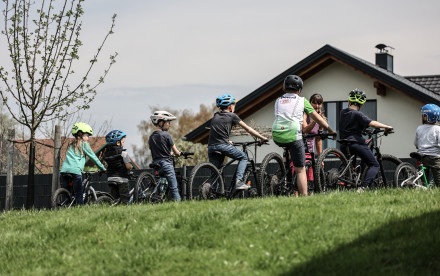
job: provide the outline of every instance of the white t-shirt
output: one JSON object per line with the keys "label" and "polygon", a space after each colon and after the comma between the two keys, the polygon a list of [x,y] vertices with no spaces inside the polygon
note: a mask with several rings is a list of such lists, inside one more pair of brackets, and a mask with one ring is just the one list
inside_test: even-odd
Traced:
{"label": "white t-shirt", "polygon": [[436,156],[440,156],[440,126],[436,125],[424,124],[417,127],[414,143],[415,147],[417,148],[417,152],[425,155]]}

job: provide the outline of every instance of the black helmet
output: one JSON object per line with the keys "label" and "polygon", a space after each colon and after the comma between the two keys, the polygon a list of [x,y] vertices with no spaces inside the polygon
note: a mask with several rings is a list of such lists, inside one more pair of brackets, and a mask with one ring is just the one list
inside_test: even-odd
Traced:
{"label": "black helmet", "polygon": [[285,91],[290,90],[297,91],[303,88],[303,83],[302,79],[298,76],[294,75],[289,75],[285,78],[283,87]]}

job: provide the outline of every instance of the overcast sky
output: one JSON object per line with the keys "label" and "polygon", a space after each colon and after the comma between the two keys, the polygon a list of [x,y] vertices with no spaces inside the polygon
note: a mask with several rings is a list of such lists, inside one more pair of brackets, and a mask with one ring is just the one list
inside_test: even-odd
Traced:
{"label": "overcast sky", "polygon": [[[401,75],[425,75],[440,74],[440,1],[375,0],[371,1],[301,1],[223,0],[219,1],[197,0],[88,0],[84,5],[82,40],[84,44],[79,56],[88,62],[93,49],[97,48],[111,22],[112,13],[117,13],[115,32],[108,40],[103,55],[99,61],[103,61],[113,52],[118,52],[117,62],[110,72],[104,84],[98,88],[98,96],[84,116],[92,115],[97,124],[112,119],[112,128],[125,130],[128,134],[127,141],[129,150],[132,143],[139,144],[141,140],[136,127],[141,120],[150,117],[149,105],[167,106],[176,109],[191,108],[197,110],[200,104],[211,104],[218,95],[228,92],[240,99],[326,44],[330,45],[374,63],[375,45],[381,42],[394,47],[394,72]],[[5,50],[3,42],[0,49]]]}

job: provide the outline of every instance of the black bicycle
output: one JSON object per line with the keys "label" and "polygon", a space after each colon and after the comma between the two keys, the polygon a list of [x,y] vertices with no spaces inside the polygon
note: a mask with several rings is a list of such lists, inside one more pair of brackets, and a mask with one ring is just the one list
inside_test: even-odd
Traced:
{"label": "black bicycle", "polygon": [[[84,177],[82,181],[83,188],[83,192],[84,204],[88,204],[93,203],[95,204],[108,203],[112,202],[112,199],[108,193],[100,191],[97,191],[93,188],[91,180],[96,173],[84,172]],[[65,208],[69,208],[77,204],[76,198],[73,195],[73,187],[72,183],[73,177],[71,174],[64,174],[64,177],[68,179],[69,189],[64,188],[60,188],[56,190],[52,197],[51,205],[53,209]]]}
{"label": "black bicycle", "polygon": [[[280,156],[268,156],[267,159],[263,160],[261,168],[262,175],[260,177],[263,183],[265,193],[264,196],[289,196],[293,195],[295,191],[298,191],[296,174],[287,148],[283,146],[284,154],[284,170],[277,166]],[[308,194],[312,194],[316,188],[313,172],[316,164],[316,156],[315,152],[310,152],[306,143],[309,138],[319,137],[324,140],[334,135],[320,131],[315,134],[303,134],[302,136],[305,147],[306,159],[305,164],[305,168],[307,175],[307,184]],[[268,168],[273,160],[272,164],[272,168]],[[309,177],[310,173],[312,177]]]}
{"label": "black bicycle", "polygon": [[[357,156],[348,153],[346,157],[338,148],[328,148],[321,153],[315,166],[314,175],[316,187],[315,191],[324,193],[333,190],[340,190],[351,189],[360,187],[369,168],[361,163],[357,165]],[[380,165],[380,169],[373,182],[373,188],[394,187],[394,173],[397,167],[402,161],[398,158],[392,155],[380,153],[380,144],[382,137],[394,132],[381,129],[365,129],[362,134],[368,136],[366,143],[374,153],[376,159]],[[338,140],[339,143],[344,144],[354,143],[348,140]]]}
{"label": "black bicycle", "polygon": [[[225,190],[225,172],[229,167],[233,163],[238,160],[233,159],[225,164],[218,168],[211,163],[207,162],[201,163],[194,167],[191,173],[188,184],[188,199],[215,199],[223,197],[228,199],[237,198],[257,197],[262,195],[262,186],[258,178],[258,169],[253,159],[251,156],[248,148],[253,145],[260,146],[264,144],[259,141],[254,141],[250,142],[238,142],[234,143],[234,146],[241,146],[243,151],[247,157],[247,164],[242,181],[251,187],[246,190],[235,190],[235,183],[237,167],[231,179],[230,184],[227,190]],[[223,154],[220,152],[215,152],[215,154]]]}
{"label": "black bicycle", "polygon": [[[161,170],[161,165],[153,163],[148,166],[153,169],[153,174],[147,172],[143,172],[138,176],[134,190],[134,201],[139,203],[146,202],[153,203],[157,203],[164,202],[168,197],[168,183],[165,177],[159,173],[160,168]],[[186,166],[184,162],[183,169],[183,176],[175,169],[178,185],[178,189],[182,200],[187,200],[187,186],[188,181],[186,175]],[[188,152],[181,152],[181,155],[178,157],[182,157],[186,160],[191,158],[190,156],[194,155],[194,153]],[[173,167],[175,162],[173,158]]]}

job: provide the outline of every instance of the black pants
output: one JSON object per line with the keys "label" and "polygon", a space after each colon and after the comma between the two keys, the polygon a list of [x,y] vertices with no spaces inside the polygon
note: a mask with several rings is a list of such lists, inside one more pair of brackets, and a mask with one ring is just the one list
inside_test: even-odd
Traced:
{"label": "black pants", "polygon": [[129,183],[127,182],[109,182],[109,186],[111,190],[111,195],[112,195],[114,199],[116,199],[120,198],[120,203],[123,204],[128,204],[129,202],[130,197],[129,192]]}

